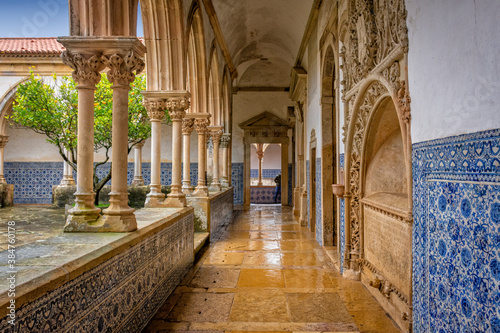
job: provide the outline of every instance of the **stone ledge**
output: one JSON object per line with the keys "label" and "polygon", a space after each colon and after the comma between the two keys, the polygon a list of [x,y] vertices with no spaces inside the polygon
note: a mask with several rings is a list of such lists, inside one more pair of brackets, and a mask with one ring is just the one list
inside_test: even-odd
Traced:
{"label": "stone ledge", "polygon": [[[193,207],[180,208],[148,208],[137,210],[136,215],[139,229],[130,233],[110,233],[106,234],[86,233],[63,234],[16,248],[16,268],[20,268],[17,273],[16,290],[16,309],[20,309],[24,304],[32,302],[109,260],[149,237],[172,225],[177,221],[193,213]],[[8,266],[0,266],[0,319],[7,315],[7,305],[10,301],[8,294],[8,283],[6,279],[9,270]],[[8,252],[3,250],[0,254],[0,262],[6,265]]]}

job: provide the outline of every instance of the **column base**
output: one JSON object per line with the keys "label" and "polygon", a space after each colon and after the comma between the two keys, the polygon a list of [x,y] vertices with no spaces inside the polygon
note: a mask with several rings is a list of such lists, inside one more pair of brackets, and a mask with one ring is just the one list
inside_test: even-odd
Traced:
{"label": "column base", "polygon": [[221,184],[219,183],[212,183],[209,188],[209,192],[220,192],[222,189]]}
{"label": "column base", "polygon": [[301,226],[308,226],[307,209],[307,192],[305,191],[303,191],[300,198],[301,202],[300,209],[300,220]]}
{"label": "column base", "polygon": [[161,207],[161,205],[165,199],[165,195],[161,190],[161,185],[150,185],[150,193],[146,196],[145,207],[146,208]]}
{"label": "column base", "polygon": [[163,202],[161,206],[166,207],[177,207],[181,208],[187,206],[187,202],[186,197],[184,193],[180,192],[181,193],[170,193],[167,197]]}
{"label": "column base", "polygon": [[67,177],[63,177],[63,179],[61,181],[60,186],[72,186],[76,185],[76,183],[74,179],[72,178]]}
{"label": "column base", "polygon": [[191,185],[190,181],[183,181],[182,189],[182,193],[184,193],[186,195],[190,195],[193,191],[194,190],[194,186],[191,186]]}
{"label": "column base", "polygon": [[207,186],[197,186],[192,194],[193,197],[208,197],[209,195],[209,191]]}
{"label": "column base", "polygon": [[144,179],[141,177],[135,177],[132,182],[132,186],[144,186]]}
{"label": "column base", "polygon": [[65,227],[64,228],[64,232],[129,232],[137,229],[137,224],[135,216],[133,213],[126,214],[122,212],[122,215],[105,215],[101,216],[97,215],[79,215],[69,214],[67,218]]}
{"label": "column base", "polygon": [[223,179],[222,178],[221,183],[222,188],[227,188],[231,187],[229,185],[229,181],[227,179]]}

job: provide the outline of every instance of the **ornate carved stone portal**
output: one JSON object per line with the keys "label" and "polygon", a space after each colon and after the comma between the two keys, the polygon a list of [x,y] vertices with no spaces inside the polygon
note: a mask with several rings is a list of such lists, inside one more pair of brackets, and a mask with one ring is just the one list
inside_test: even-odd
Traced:
{"label": "ornate carved stone portal", "polygon": [[343,129],[346,146],[345,158],[346,170],[345,179],[346,189],[345,202],[346,240],[344,260],[344,276],[360,279],[404,331],[411,331],[412,306],[411,301],[411,257],[412,209],[410,113],[410,99],[406,69],[408,41],[404,0],[350,0],[348,4],[348,20],[346,33],[341,50],[343,77],[343,100],[345,104],[346,121]]}
{"label": "ornate carved stone portal", "polygon": [[281,172],[282,176],[281,199],[282,205],[288,205],[288,147],[290,140],[288,136],[288,132],[289,126],[288,122],[269,112],[264,112],[238,125],[244,130],[244,148],[245,152],[244,169],[244,206],[250,206],[250,183],[251,153],[250,144],[275,143],[281,145]]}

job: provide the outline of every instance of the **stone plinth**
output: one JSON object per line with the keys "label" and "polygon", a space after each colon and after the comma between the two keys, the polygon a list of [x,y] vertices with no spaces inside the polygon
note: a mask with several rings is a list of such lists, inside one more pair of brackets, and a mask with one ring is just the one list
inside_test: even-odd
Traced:
{"label": "stone plinth", "polygon": [[15,185],[11,184],[0,183],[0,208],[6,207],[13,206],[14,194],[14,186]]}
{"label": "stone plinth", "polygon": [[196,232],[209,232],[211,241],[219,237],[222,227],[231,222],[233,211],[233,188],[231,187],[218,193],[212,193],[207,197],[201,197],[187,196],[188,206],[193,206],[195,215],[194,222]]}
{"label": "stone plinth", "polygon": [[[143,209],[136,211],[138,230],[127,234],[114,233],[100,234],[91,233],[77,234],[61,234],[41,241],[16,247],[18,271],[16,275],[16,332],[27,332],[44,331],[49,326],[51,331],[96,332],[102,331],[125,332],[140,332],[182,279],[193,263],[193,208],[178,208]],[[2,270],[0,274],[0,332],[10,332],[12,327],[7,321],[8,289],[7,270]],[[6,262],[8,251],[0,252],[0,258]]]}

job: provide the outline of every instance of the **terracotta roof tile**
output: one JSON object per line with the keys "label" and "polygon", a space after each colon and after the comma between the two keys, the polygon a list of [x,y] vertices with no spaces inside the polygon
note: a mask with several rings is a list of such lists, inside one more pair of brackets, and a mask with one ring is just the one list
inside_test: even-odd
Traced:
{"label": "terracotta roof tile", "polygon": [[57,55],[61,53],[65,48],[59,43],[57,41],[55,37],[50,38],[0,38],[0,54],[29,54],[52,55]]}

